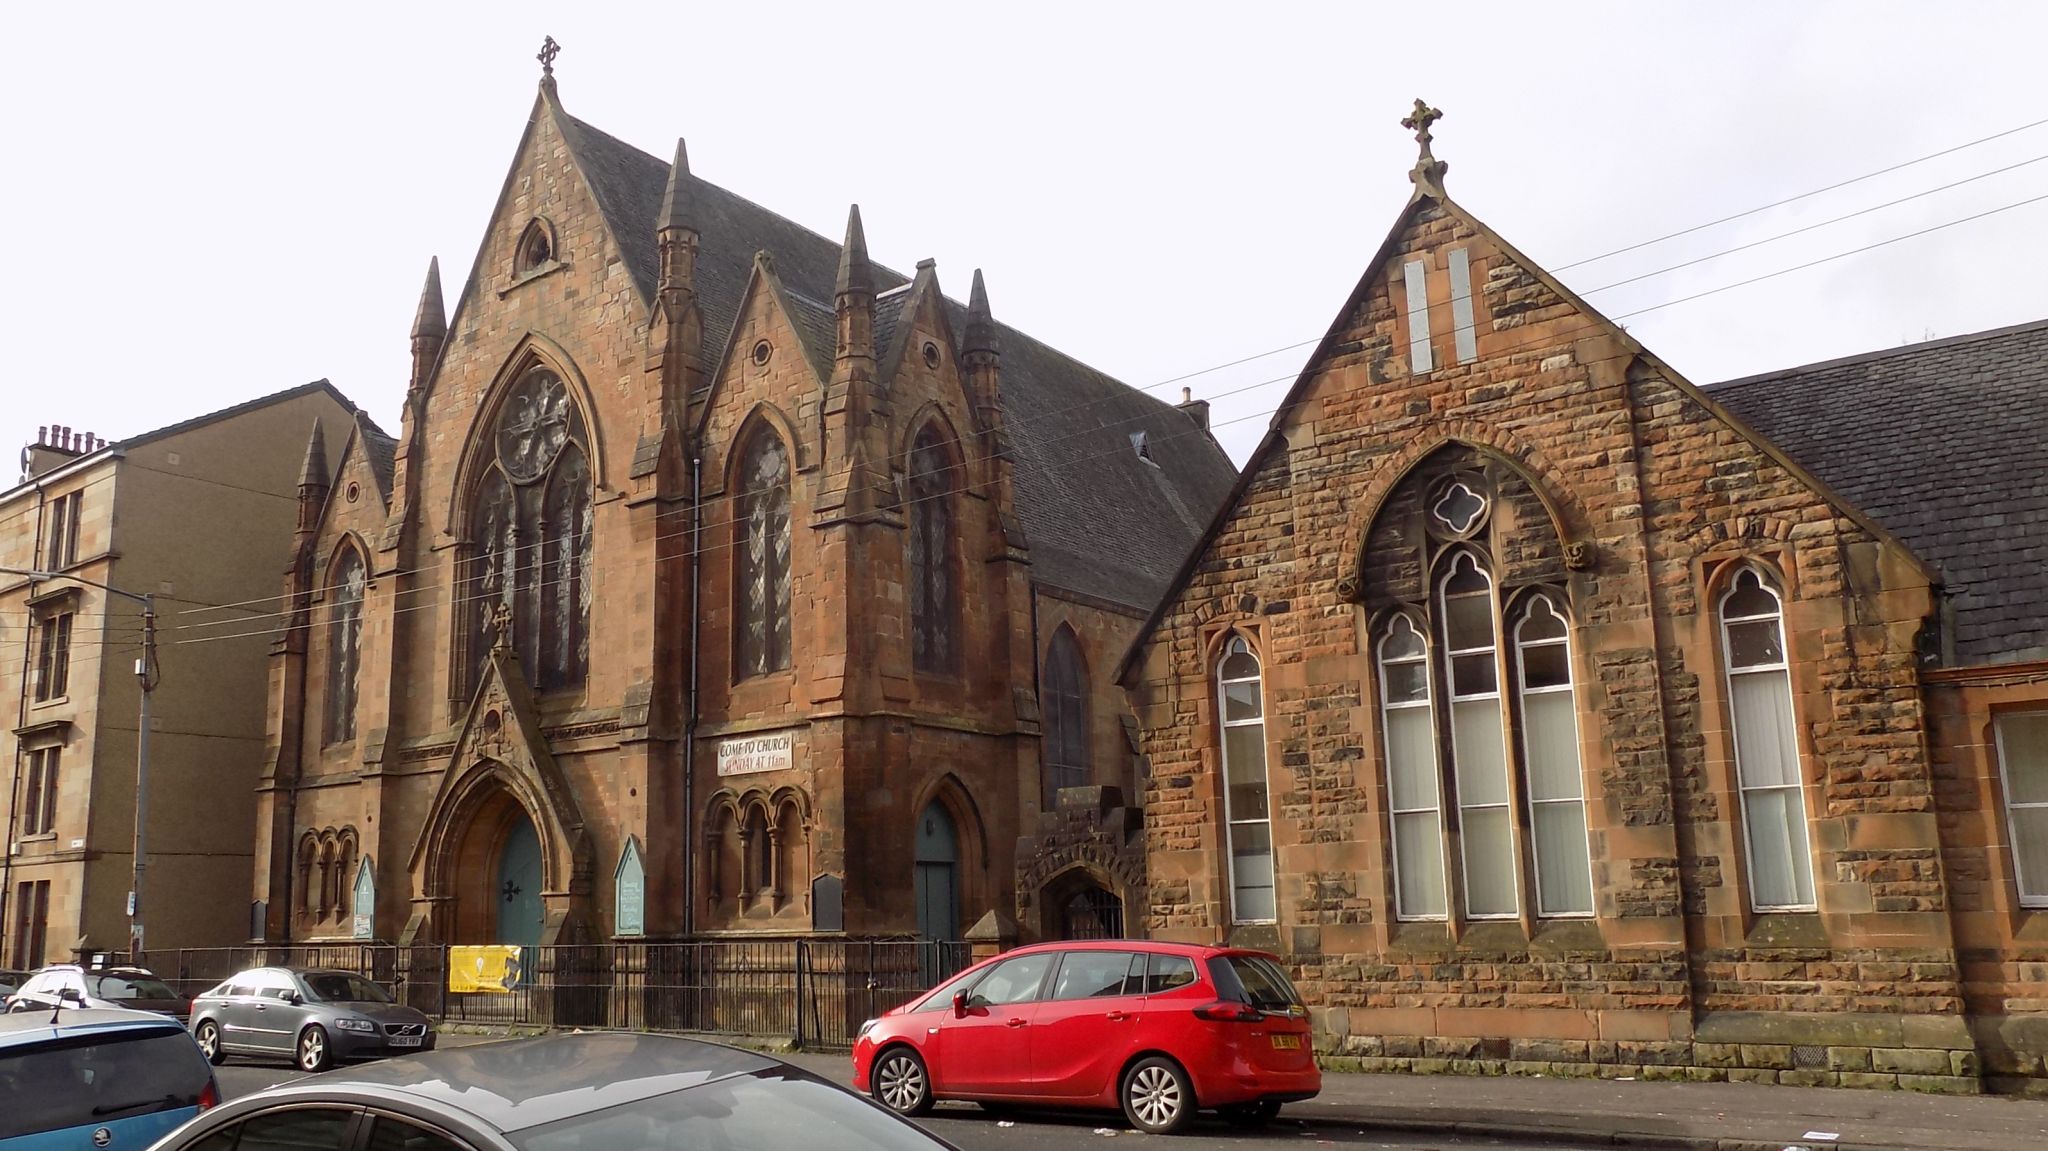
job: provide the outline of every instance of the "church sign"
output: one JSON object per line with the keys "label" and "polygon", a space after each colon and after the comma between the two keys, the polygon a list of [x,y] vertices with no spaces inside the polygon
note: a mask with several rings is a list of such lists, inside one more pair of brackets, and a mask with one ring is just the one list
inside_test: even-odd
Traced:
{"label": "church sign", "polygon": [[721,740],[717,747],[717,774],[722,777],[789,769],[793,766],[794,732],[781,732]]}
{"label": "church sign", "polygon": [[644,935],[645,889],[645,875],[637,838],[629,836],[615,872],[615,936],[636,937]]}
{"label": "church sign", "polygon": [[373,939],[375,900],[375,881],[371,859],[365,855],[360,862],[354,882],[352,906],[353,915],[352,938],[359,940]]}

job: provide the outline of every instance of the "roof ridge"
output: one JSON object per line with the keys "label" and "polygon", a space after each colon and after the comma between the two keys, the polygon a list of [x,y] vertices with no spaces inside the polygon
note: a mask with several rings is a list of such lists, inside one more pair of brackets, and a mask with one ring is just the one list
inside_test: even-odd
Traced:
{"label": "roof ridge", "polygon": [[1837,368],[1878,361],[2015,335],[2048,328],[2048,317],[1994,328],[1827,359],[1815,361],[1734,378],[1703,385],[1706,390],[1713,390],[1765,382]]}
{"label": "roof ridge", "polygon": [[[842,246],[842,240],[832,238],[749,197],[699,175],[693,166],[688,175],[694,181],[716,189],[729,196],[808,233],[818,239],[830,244],[836,249]],[[575,124],[579,130],[589,132],[616,146],[629,150],[664,168],[672,167],[671,163],[564,111],[564,117]],[[912,278],[871,258],[870,266],[874,271],[898,278],[907,284]]]}
{"label": "roof ridge", "polygon": [[298,398],[322,390],[328,391],[349,413],[360,409],[325,377],[310,382],[273,392],[118,440],[108,442],[108,447],[120,449],[140,445],[164,436],[179,433],[276,403]]}

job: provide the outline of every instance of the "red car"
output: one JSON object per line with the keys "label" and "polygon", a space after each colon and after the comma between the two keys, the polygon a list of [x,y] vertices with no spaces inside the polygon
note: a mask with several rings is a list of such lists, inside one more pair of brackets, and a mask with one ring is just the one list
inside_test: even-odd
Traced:
{"label": "red car", "polygon": [[853,1052],[856,1087],[899,1114],[922,1115],[938,1099],[1122,1110],[1132,1127],[1161,1135],[1182,1129],[1197,1110],[1215,1110],[1235,1125],[1254,1126],[1270,1120],[1284,1103],[1312,1098],[1321,1090],[1307,1009],[1273,956],[1247,949],[1105,939],[1024,947],[984,961],[923,996],[864,1025]]}

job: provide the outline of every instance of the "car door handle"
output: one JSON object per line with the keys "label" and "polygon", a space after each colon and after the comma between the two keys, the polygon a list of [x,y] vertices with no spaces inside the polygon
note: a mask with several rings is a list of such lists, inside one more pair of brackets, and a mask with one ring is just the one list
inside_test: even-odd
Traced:
{"label": "car door handle", "polygon": [[1105,1017],[1107,1021],[1118,1022],[1123,1021],[1129,1018],[1128,1014],[1120,1010],[1113,1010],[1107,1013]]}
{"label": "car door handle", "polygon": [[1013,1028],[1019,1028],[1025,1026],[1027,1021],[1025,1019],[1013,1017],[1006,1021],[1006,1026]]}

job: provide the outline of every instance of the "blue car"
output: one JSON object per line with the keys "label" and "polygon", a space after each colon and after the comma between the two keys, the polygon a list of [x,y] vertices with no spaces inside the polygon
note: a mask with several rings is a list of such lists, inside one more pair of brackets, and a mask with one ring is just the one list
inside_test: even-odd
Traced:
{"label": "blue car", "polygon": [[92,1148],[98,1151],[139,1151],[219,1101],[212,1068],[193,1039],[176,1020],[157,1014],[115,1009],[68,1009],[58,1013],[30,1012],[0,1016],[0,1151],[50,1151]]}

